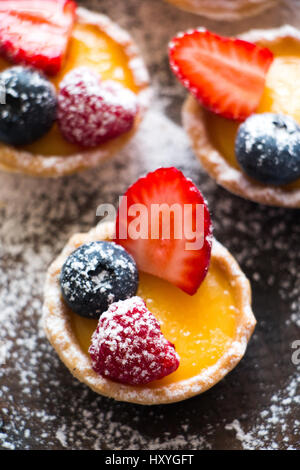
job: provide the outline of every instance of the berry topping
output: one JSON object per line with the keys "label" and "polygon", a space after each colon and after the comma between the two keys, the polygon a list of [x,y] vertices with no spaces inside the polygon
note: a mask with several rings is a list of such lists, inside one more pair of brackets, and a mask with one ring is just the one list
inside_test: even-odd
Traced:
{"label": "berry topping", "polygon": [[133,126],[135,117],[137,113],[137,99],[134,93],[120,84],[111,80],[101,81],[98,75],[93,71],[86,67],[80,67],[67,74],[61,84],[58,100],[59,105],[58,118],[61,131],[66,140],[72,143],[86,147],[94,147],[129,131]]}
{"label": "berry topping", "polygon": [[169,47],[169,54],[171,67],[174,73],[182,83],[199,101],[205,107],[211,111],[230,119],[243,120],[257,110],[264,88],[266,74],[273,60],[273,55],[270,50],[239,39],[222,37],[207,30],[193,30],[179,35],[172,40]]}
{"label": "berry topping", "polygon": [[175,350],[174,345],[163,336],[158,322],[153,315],[147,308],[143,300],[137,296],[130,299],[112,304],[107,311],[101,317],[96,330],[93,335],[89,352],[91,356],[93,369],[99,374],[110,379],[124,384],[139,385],[144,385],[164,377],[175,371],[179,365],[179,357]]}
{"label": "berry topping", "polygon": [[279,185],[288,183],[300,178],[300,128],[294,119],[288,116],[270,113],[263,113],[261,114],[256,114],[248,118],[239,128],[235,144],[235,151],[238,162],[247,175],[263,183],[268,184]]}
{"label": "berry topping", "polygon": [[[178,170],[173,168],[161,168],[140,179],[129,188],[121,201],[116,222],[116,241],[123,246],[131,253],[137,263],[139,269],[146,272],[165,279],[191,295],[197,291],[207,272],[209,264],[211,251],[212,232],[210,216],[205,202],[201,193],[195,185]],[[137,209],[139,216],[135,213]]]}
{"label": "berry topping", "polygon": [[48,79],[39,72],[29,67],[16,66],[5,70],[0,74],[0,82],[4,92],[4,104],[0,104],[0,141],[10,145],[23,145],[31,143],[38,139],[49,131],[56,117],[57,102],[55,89]]}
{"label": "berry topping", "polygon": [[51,75],[58,73],[62,65],[75,18],[76,6],[75,2],[68,0],[21,0],[0,0],[0,51],[2,56],[16,63],[21,63],[33,66]]}
{"label": "berry topping", "polygon": [[76,313],[84,317],[91,318],[98,318],[114,302],[132,297],[136,294],[138,285],[138,273],[136,265],[131,256],[120,246],[112,242],[107,242],[99,241],[82,245],[69,256],[62,269],[60,277],[60,281],[63,298],[71,309]]}

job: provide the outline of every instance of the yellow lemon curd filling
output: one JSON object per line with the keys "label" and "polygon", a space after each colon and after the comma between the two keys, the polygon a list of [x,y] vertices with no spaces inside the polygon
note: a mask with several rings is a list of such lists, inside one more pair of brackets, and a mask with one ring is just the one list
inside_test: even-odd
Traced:
{"label": "yellow lemon curd filling", "polygon": [[[256,112],[261,113],[268,112],[285,114],[291,116],[300,124],[300,89],[298,84],[300,77],[300,44],[293,39],[283,38],[274,47],[270,47],[275,56],[274,60],[267,74],[265,87],[260,104]],[[236,134],[240,123],[223,118],[206,110],[205,115],[207,128],[211,139],[215,146],[230,164],[233,168],[239,168],[235,155],[234,148]],[[300,188],[300,181],[299,179],[294,182],[283,186],[288,189]]]}
{"label": "yellow lemon curd filling", "polygon": [[[151,388],[176,382],[196,376],[204,369],[215,364],[229,348],[236,334],[237,322],[239,311],[236,306],[235,296],[232,288],[224,273],[217,263],[213,258],[207,276],[194,296],[190,296],[168,282],[151,275],[140,273],[140,280],[137,295],[144,299],[148,308],[154,315],[161,325],[161,329],[166,338],[173,343],[180,357],[180,364],[177,371],[162,379],[146,385]],[[92,334],[97,326],[98,321],[81,317],[70,311],[71,325],[81,349],[87,354]]]}
{"label": "yellow lemon curd filling", "polygon": [[[129,58],[126,54],[123,47],[94,25],[83,24],[75,24],[70,41],[65,62],[59,73],[55,76],[49,79],[57,88],[65,75],[71,70],[80,66],[86,66],[91,68],[96,71],[103,80],[111,79],[119,82],[136,93],[140,90],[134,80],[133,74],[129,66]],[[67,142],[63,137],[57,125],[55,123],[51,130],[44,136],[32,144],[20,147],[34,154],[41,154],[47,156],[55,155],[58,156],[67,156],[78,152],[82,148]],[[13,65],[0,57],[0,71],[1,71]]]}

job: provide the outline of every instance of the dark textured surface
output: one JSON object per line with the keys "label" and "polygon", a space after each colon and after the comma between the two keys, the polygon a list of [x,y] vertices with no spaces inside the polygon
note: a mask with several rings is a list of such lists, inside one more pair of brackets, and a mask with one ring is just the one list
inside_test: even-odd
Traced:
{"label": "dark textured surface", "polygon": [[[300,212],[268,208],[244,201],[219,188],[204,173],[190,150],[187,138],[180,127],[180,109],[185,93],[169,72],[166,51],[167,40],[180,29],[203,24],[217,31],[234,34],[250,28],[300,22],[296,0],[282,8],[238,24],[214,23],[195,16],[183,13],[160,0],[94,1],[79,2],[106,13],[132,32],[145,54],[155,91],[154,104],[136,138],[123,152],[98,170],[56,181],[42,181],[10,175],[0,174],[0,359],[0,444],[1,448],[32,449],[183,449],[300,448],[299,369],[292,361],[292,343],[300,338],[300,285],[299,262]],[[103,202],[116,202],[119,195],[140,175],[159,165],[176,165],[195,181],[208,199],[217,237],[235,255],[252,282],[254,311],[259,322],[245,357],[236,369],[214,388],[202,395],[178,404],[150,408],[120,403],[98,396],[71,376],[44,337],[40,324],[43,282],[47,266],[74,232],[87,230],[96,223],[96,207]]]}

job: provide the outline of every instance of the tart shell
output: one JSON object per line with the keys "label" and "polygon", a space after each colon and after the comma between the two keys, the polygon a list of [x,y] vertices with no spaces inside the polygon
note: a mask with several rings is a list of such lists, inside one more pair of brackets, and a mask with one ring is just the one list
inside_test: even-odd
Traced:
{"label": "tart shell", "polygon": [[244,355],[247,344],[255,327],[256,321],[251,308],[251,292],[249,282],[232,256],[221,244],[214,240],[212,251],[212,256],[231,284],[239,311],[237,322],[236,335],[227,351],[214,366],[208,367],[195,377],[175,383],[154,388],[150,388],[146,386],[132,386],[120,384],[100,376],[92,369],[89,357],[82,351],[73,331],[68,311],[61,296],[59,281],[59,274],[66,259],[74,250],[84,243],[100,240],[108,240],[114,237],[114,223],[105,222],[98,225],[88,233],[76,234],[71,238],[59,256],[52,264],[48,270],[45,287],[45,299],[43,309],[43,324],[47,337],[62,361],[76,378],[90,387],[96,393],[122,401],[148,405],[171,403],[187,399],[203,392],[210,388],[222,379],[228,372],[234,368]]}
{"label": "tart shell", "polygon": [[129,34],[110,20],[107,16],[93,12],[83,8],[77,8],[77,14],[76,21],[80,24],[91,24],[97,26],[117,43],[122,47],[129,59],[128,65],[133,75],[135,83],[139,86],[140,90],[137,96],[139,105],[139,113],[136,118],[133,129],[129,132],[104,144],[93,149],[88,149],[81,152],[67,156],[46,156],[33,154],[27,151],[21,150],[15,147],[0,143],[0,169],[8,172],[21,173],[38,177],[59,177],[64,175],[71,174],[90,168],[96,167],[121,149],[130,139],[137,129],[148,106],[150,98],[149,79],[147,70],[137,48]]}
{"label": "tart shell", "polygon": [[[182,119],[184,127],[190,139],[194,152],[204,168],[208,173],[217,183],[233,193],[246,199],[267,205],[284,207],[289,208],[300,208],[300,189],[297,188],[291,189],[262,184],[250,178],[240,170],[232,167],[226,159],[213,144],[206,126],[205,117],[205,111],[196,99],[190,94],[184,103],[182,113]],[[240,36],[241,38],[258,44],[267,47],[274,45],[285,37],[300,42],[300,31],[290,26],[285,25],[279,28],[267,30],[252,30]]]}
{"label": "tart shell", "polygon": [[256,15],[269,8],[275,6],[279,0],[206,0],[166,0],[181,9],[216,20],[231,21],[241,20],[242,18]]}

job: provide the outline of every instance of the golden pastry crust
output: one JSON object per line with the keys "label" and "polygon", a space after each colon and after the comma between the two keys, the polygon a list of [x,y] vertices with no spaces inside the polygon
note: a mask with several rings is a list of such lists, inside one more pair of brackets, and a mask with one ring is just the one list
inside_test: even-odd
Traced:
{"label": "golden pastry crust", "polygon": [[[205,112],[197,100],[189,95],[184,104],[182,112],[183,125],[190,138],[194,152],[207,172],[219,184],[231,192],[246,199],[268,205],[295,208],[300,208],[300,189],[296,188],[292,189],[284,187],[277,187],[270,185],[265,185],[251,179],[244,173],[240,170],[231,166],[227,160],[213,144],[206,126],[205,116]],[[240,37],[246,40],[257,43],[263,46],[268,47],[273,46],[284,38],[288,38],[300,43],[300,31],[290,26],[285,25],[279,28],[268,30],[253,30],[244,34]]]}
{"label": "golden pastry crust", "polygon": [[278,2],[278,0],[166,0],[181,9],[200,15],[202,15],[217,20],[234,21],[239,20],[245,17],[256,15],[267,9],[275,6]]}
{"label": "golden pastry crust", "polygon": [[129,34],[114,23],[107,17],[101,14],[96,13],[83,8],[78,8],[76,20],[79,24],[91,24],[97,26],[110,37],[120,45],[121,45],[129,59],[128,65],[133,74],[134,80],[140,89],[138,95],[139,109],[139,113],[135,121],[134,128],[129,132],[98,147],[67,156],[52,156],[36,155],[26,151],[20,150],[15,147],[0,143],[0,169],[5,171],[25,174],[38,177],[59,177],[64,175],[76,173],[83,170],[97,166],[121,149],[130,139],[136,131],[143,116],[148,106],[150,97],[149,80],[148,73],[136,46]]}
{"label": "golden pastry crust", "polygon": [[114,223],[101,223],[88,233],[74,235],[69,241],[58,258],[53,262],[48,271],[45,287],[45,299],[43,309],[43,324],[47,337],[61,359],[75,377],[97,393],[117,400],[148,405],[177,402],[186,399],[203,392],[210,388],[224,377],[228,372],[234,368],[244,355],[247,344],[255,327],[256,321],[251,308],[251,292],[249,282],[230,253],[217,241],[213,241],[212,260],[217,263],[231,283],[239,313],[237,320],[236,335],[227,351],[215,365],[204,370],[198,375],[190,379],[154,388],[150,388],[146,386],[138,387],[116,383],[100,376],[93,371],[89,357],[82,350],[79,345],[71,326],[70,316],[62,298],[59,282],[59,275],[62,267],[68,256],[77,248],[84,243],[100,240],[107,240],[112,239],[114,232]]}

